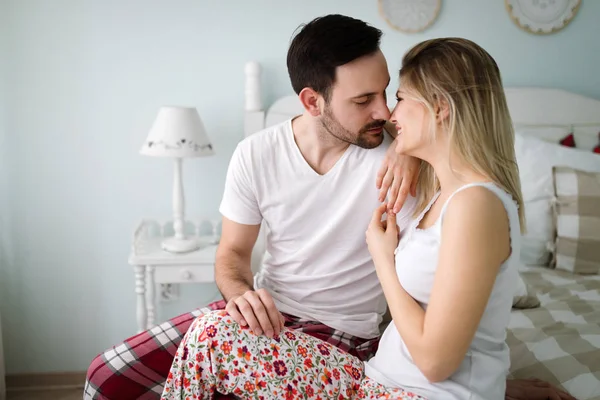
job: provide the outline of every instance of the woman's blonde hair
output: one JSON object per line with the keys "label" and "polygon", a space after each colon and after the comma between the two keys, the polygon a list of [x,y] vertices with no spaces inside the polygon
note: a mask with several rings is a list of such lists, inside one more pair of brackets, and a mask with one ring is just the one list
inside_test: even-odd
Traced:
{"label": "woman's blonde hair", "polygon": [[[425,41],[413,47],[403,57],[400,78],[402,88],[428,109],[431,119],[431,126],[435,127],[435,107],[440,105],[440,101],[447,103],[449,115],[445,122],[452,150],[479,173],[488,177],[513,196],[518,205],[521,231],[525,231],[524,209],[517,163],[514,148],[514,131],[505,96],[499,69],[493,58],[483,49],[471,41],[460,38],[439,38]],[[417,212],[421,212],[439,188],[432,166],[422,161],[419,179],[418,203]]]}

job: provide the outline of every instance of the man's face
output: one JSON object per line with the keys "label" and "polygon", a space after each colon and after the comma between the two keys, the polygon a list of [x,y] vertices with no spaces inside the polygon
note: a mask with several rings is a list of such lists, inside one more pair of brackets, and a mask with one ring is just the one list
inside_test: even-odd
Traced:
{"label": "man's face", "polygon": [[390,80],[386,61],[380,50],[371,55],[365,56],[337,68],[335,82],[331,89],[329,102],[325,104],[321,119],[321,123],[325,131],[342,141],[368,149],[377,147],[383,142],[383,128],[385,121],[391,117],[387,105],[385,90]]}

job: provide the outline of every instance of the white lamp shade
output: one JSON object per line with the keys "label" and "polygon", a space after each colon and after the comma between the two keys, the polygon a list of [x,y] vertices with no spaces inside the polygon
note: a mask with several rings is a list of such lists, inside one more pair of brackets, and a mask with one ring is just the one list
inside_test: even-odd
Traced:
{"label": "white lamp shade", "polygon": [[143,146],[139,153],[144,155],[162,157],[176,157],[176,158],[209,156],[214,154],[213,147],[209,139],[201,119],[196,109],[192,107],[186,107],[166,106],[160,108],[158,114]]}

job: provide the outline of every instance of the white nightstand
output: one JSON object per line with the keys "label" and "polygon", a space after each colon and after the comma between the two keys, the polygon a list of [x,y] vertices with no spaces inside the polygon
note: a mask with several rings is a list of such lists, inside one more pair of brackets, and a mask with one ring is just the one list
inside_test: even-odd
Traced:
{"label": "white nightstand", "polygon": [[161,242],[165,235],[165,228],[171,226],[170,221],[162,224],[152,220],[143,220],[135,231],[129,262],[135,268],[135,289],[137,297],[137,314],[138,332],[145,331],[154,325],[156,305],[156,284],[179,283],[207,283],[214,282],[214,269],[217,246],[215,236],[211,235],[206,236],[200,235],[200,227],[204,221],[194,225],[188,221],[188,225],[192,225],[195,234],[203,244],[199,250],[182,254],[172,254],[161,249]]}

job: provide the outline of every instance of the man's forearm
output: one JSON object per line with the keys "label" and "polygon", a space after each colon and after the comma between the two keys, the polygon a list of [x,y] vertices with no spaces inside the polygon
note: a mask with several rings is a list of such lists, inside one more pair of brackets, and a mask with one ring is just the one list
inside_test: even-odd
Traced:
{"label": "man's forearm", "polygon": [[254,290],[253,285],[253,278],[250,263],[251,257],[241,255],[233,251],[225,249],[220,249],[217,253],[215,269],[215,279],[217,286],[225,301],[229,301],[231,299],[242,295],[249,290]]}

